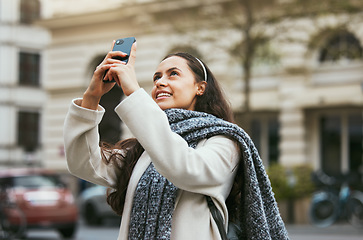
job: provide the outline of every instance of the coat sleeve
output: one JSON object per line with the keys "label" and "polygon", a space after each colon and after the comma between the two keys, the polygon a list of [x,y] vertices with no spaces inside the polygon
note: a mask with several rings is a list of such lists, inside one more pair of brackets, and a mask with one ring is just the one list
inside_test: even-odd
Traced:
{"label": "coat sleeve", "polygon": [[102,160],[101,149],[99,146],[99,140],[98,125],[102,119],[105,110],[101,106],[96,110],[92,110],[80,107],[82,99],[74,99],[72,102],[65,120],[63,133],[68,170],[75,176],[93,183],[109,187],[115,186],[117,170],[112,164],[107,164]]}
{"label": "coat sleeve", "polygon": [[204,140],[198,145],[196,149],[189,147],[186,141],[179,135],[171,131],[168,120],[165,114],[144,90],[140,89],[132,94],[117,106],[115,110],[122,120],[128,127],[132,133],[139,141],[150,156],[153,163],[157,171],[179,188],[188,191],[214,196],[218,187],[219,193],[223,192],[224,197],[228,195],[235,175],[235,168],[239,160],[239,154],[237,144],[228,138],[223,136],[217,136]]}

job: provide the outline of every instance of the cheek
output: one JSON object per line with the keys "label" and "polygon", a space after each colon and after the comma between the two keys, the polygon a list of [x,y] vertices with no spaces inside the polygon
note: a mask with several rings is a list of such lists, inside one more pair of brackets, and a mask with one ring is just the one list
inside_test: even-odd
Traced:
{"label": "cheek", "polygon": [[155,98],[155,94],[156,90],[155,86],[154,86],[151,91],[151,96],[154,100]]}

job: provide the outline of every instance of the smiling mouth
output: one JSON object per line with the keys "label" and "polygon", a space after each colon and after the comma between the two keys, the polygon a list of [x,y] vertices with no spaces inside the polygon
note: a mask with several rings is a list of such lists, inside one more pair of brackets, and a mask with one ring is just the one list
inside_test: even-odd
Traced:
{"label": "smiling mouth", "polygon": [[166,93],[165,92],[157,94],[156,99],[166,98],[171,97],[171,94],[170,93]]}

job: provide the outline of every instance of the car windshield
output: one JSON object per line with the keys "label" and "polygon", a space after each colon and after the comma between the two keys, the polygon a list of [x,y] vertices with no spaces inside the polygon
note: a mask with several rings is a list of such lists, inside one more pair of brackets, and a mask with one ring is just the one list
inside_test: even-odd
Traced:
{"label": "car windshield", "polygon": [[29,188],[34,188],[53,187],[61,187],[63,186],[61,182],[58,178],[57,176],[45,175],[37,175],[33,176],[22,176],[16,177],[13,179],[14,187]]}

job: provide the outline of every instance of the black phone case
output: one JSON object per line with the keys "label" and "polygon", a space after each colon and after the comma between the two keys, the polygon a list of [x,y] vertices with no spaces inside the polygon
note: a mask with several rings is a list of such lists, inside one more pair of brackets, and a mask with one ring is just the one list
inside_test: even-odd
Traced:
{"label": "black phone case", "polygon": [[[112,50],[113,51],[121,51],[127,54],[127,56],[123,58],[121,57],[115,57],[115,59],[117,59],[126,63],[127,65],[129,58],[130,54],[132,45],[137,40],[133,37],[129,37],[127,38],[117,39]],[[102,80],[105,82],[115,82],[115,80],[108,81]],[[104,75],[108,72],[106,70]]]}

